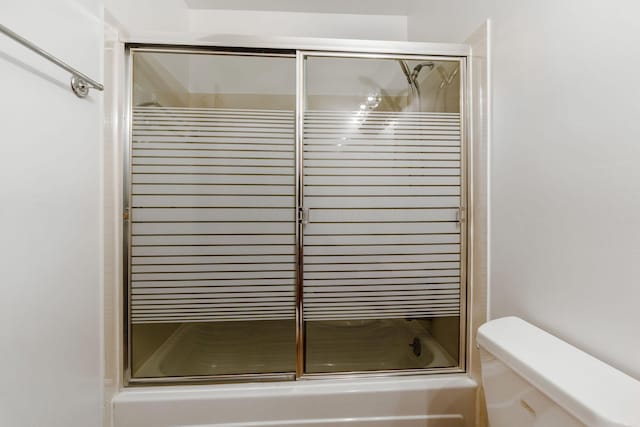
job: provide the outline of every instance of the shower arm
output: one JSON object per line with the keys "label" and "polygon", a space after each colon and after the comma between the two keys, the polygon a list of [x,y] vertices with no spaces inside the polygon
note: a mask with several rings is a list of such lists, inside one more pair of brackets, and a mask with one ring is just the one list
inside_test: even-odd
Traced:
{"label": "shower arm", "polygon": [[404,60],[398,60],[398,61],[405,76],[409,85],[413,86],[414,82],[412,78],[412,74],[408,66]]}

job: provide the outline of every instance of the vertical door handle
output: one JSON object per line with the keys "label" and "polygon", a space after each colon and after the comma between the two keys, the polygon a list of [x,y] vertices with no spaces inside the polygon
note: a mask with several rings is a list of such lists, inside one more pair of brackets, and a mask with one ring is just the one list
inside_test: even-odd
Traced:
{"label": "vertical door handle", "polygon": [[457,226],[460,227],[465,221],[465,213],[464,208],[461,207],[457,209],[456,218]]}
{"label": "vertical door handle", "polygon": [[309,224],[310,220],[310,208],[300,207],[299,210],[299,220],[302,225],[304,225]]}

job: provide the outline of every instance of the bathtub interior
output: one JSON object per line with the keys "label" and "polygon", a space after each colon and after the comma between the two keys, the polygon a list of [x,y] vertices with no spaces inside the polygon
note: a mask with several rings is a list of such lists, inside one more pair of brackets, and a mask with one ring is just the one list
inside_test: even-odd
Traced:
{"label": "bathtub interior", "polygon": [[[157,347],[151,351],[147,349],[133,348],[134,359],[139,356],[132,375],[136,378],[147,378],[218,375],[245,373],[286,373],[295,371],[295,332],[289,321],[264,321],[256,322],[206,322],[175,325],[166,339],[158,341]],[[458,355],[446,349],[446,344],[440,343],[430,331],[434,329],[431,320],[379,319],[375,320],[306,322],[306,373],[318,373],[457,367]],[[143,328],[148,325],[138,325]]]}
{"label": "bathtub interior", "polygon": [[414,369],[434,367],[449,367],[457,365],[457,361],[447,353],[429,333],[421,321],[402,319],[377,319],[351,322],[333,321],[307,322],[306,357],[306,370],[310,373],[322,373],[350,371],[368,371],[401,369]]}

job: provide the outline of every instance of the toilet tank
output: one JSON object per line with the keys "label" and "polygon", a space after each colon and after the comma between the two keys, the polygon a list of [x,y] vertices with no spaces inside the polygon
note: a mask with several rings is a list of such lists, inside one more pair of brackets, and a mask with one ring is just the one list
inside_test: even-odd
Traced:
{"label": "toilet tank", "polygon": [[508,317],[488,322],[479,328],[477,339],[481,355],[482,376],[490,427],[640,427],[640,382],[536,327],[516,317]]}

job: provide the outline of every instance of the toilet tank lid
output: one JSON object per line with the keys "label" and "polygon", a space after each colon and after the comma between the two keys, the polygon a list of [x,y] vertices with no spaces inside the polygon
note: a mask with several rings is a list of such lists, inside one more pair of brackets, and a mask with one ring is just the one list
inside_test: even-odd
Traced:
{"label": "toilet tank lid", "polygon": [[504,363],[552,400],[588,426],[601,427],[640,426],[640,382],[550,334],[516,317],[506,317],[487,322],[479,328],[477,338],[479,346]]}

